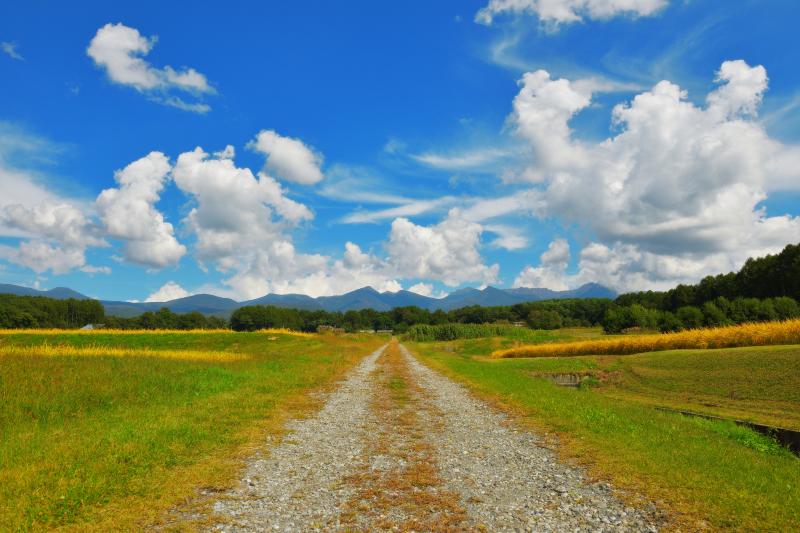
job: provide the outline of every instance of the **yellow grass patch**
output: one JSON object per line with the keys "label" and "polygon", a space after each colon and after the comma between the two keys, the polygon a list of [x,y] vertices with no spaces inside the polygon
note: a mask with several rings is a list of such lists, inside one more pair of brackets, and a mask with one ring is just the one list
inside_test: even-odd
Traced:
{"label": "yellow grass patch", "polygon": [[[238,332],[228,329],[196,329],[186,330],[164,329],[107,329],[101,328],[92,330],[56,329],[0,329],[0,335],[7,335],[24,333],[29,334],[52,335],[59,335],[67,333],[71,334],[90,335],[128,335],[161,334],[233,334]],[[318,335],[314,333],[308,333],[296,331],[284,328],[261,329],[256,333],[267,334],[274,334],[289,335],[308,338],[312,338]]]}
{"label": "yellow grass patch", "polygon": [[318,336],[316,333],[312,333],[300,332],[284,328],[269,328],[267,329],[258,330],[257,333],[266,334],[278,334],[291,335],[300,337],[311,338]]}
{"label": "yellow grass patch", "polygon": [[61,345],[51,345],[45,344],[38,346],[0,346],[0,358],[7,356],[46,357],[151,357],[191,361],[211,361],[224,362],[246,360],[252,357],[246,354],[215,351],[180,350],[153,350],[146,348],[140,348],[130,349],[99,346],[77,347]]}
{"label": "yellow grass patch", "polygon": [[588,355],[623,355],[655,351],[682,349],[707,349],[752,346],[800,344],[800,318],[778,322],[751,323],[733,326],[691,330],[674,333],[631,336],[575,342],[531,345],[492,352],[492,358],[539,357],[546,357]]}
{"label": "yellow grass patch", "polygon": [[142,329],[138,330],[108,329],[83,330],[77,329],[60,329],[52,328],[50,329],[0,329],[0,335],[5,335],[25,333],[30,334],[60,334],[103,335],[109,334],[120,335],[164,334],[169,333],[192,334],[222,334],[226,333],[231,334],[236,332],[228,329],[197,329],[185,330],[163,329]]}

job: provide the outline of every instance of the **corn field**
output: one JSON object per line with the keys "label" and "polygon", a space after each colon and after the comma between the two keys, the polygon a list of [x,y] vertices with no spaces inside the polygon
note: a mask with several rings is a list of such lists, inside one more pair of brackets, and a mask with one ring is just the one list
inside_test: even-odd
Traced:
{"label": "corn field", "polygon": [[706,349],[769,345],[800,344],[800,318],[778,322],[749,323],[734,326],[689,330],[673,333],[632,336],[574,342],[522,346],[493,352],[492,357],[499,358],[572,356],[585,355],[624,355],[654,351],[681,349]]}

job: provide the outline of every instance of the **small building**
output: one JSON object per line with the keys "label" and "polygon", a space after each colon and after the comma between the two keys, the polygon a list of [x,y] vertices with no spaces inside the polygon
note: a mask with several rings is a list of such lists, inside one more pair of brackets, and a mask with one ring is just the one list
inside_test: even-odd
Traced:
{"label": "small building", "polygon": [[86,325],[80,328],[80,330],[91,331],[91,330],[102,329],[104,326],[104,324],[86,324]]}
{"label": "small building", "polygon": [[375,331],[378,334],[389,334],[389,335],[393,334],[393,330],[391,329],[380,329]]}
{"label": "small building", "polygon": [[323,334],[326,333],[340,334],[345,332],[345,329],[327,325],[319,325],[317,328],[317,333]]}
{"label": "small building", "polygon": [[524,327],[526,326],[525,322],[517,321],[518,322],[513,322],[512,326],[513,325],[515,327]]}

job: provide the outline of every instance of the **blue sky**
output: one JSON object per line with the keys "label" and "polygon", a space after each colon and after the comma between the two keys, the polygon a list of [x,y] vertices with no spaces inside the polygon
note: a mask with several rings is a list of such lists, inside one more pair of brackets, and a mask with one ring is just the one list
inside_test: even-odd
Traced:
{"label": "blue sky", "polygon": [[244,299],[270,292],[336,294],[368,284],[382,290],[410,289],[437,296],[463,286],[544,286],[563,290],[593,280],[621,290],[662,288],[740,266],[747,256],[773,252],[800,238],[800,51],[791,45],[800,8],[794,1],[733,2],[646,0],[566,0],[553,2],[484,0],[473,2],[380,2],[204,3],[190,7],[173,3],[27,2],[4,7],[0,29],[0,282],[43,287],[66,286],[105,299],[144,300],[207,292]]}

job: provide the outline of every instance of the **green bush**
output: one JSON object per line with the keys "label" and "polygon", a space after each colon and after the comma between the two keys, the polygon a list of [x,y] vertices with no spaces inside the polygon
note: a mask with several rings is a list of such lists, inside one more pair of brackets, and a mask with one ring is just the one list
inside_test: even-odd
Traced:
{"label": "green bush", "polygon": [[459,339],[465,339],[496,336],[514,336],[524,329],[510,325],[498,324],[468,324],[448,323],[450,324],[434,325],[418,324],[410,327],[405,334],[406,340],[421,342],[438,341],[447,341]]}

